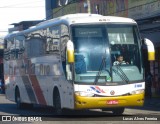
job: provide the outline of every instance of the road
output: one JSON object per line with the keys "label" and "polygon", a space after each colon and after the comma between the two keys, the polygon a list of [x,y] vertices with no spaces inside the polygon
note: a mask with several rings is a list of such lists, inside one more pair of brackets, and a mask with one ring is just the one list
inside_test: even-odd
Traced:
{"label": "road", "polygon": [[[17,109],[15,103],[10,101],[6,99],[4,95],[0,95],[0,115],[6,116],[10,115],[13,117],[20,117],[22,118],[30,116],[31,118],[32,116],[41,117],[37,119],[39,119],[43,121],[49,121],[46,123],[52,123],[50,122],[54,121],[58,122],[56,124],[66,123],[71,121],[73,123],[75,120],[77,124],[83,124],[80,122],[88,122],[87,124],[91,121],[92,121],[92,124],[97,122],[98,120],[98,123],[102,123],[107,124],[104,122],[108,121],[112,124],[116,123],[118,120],[118,123],[128,123],[128,120],[132,120],[137,124],[137,122],[144,123],[144,124],[152,122],[145,119],[156,119],[160,120],[160,108],[154,108],[150,107],[146,108],[126,108],[124,114],[121,116],[113,116],[111,112],[103,112],[98,109],[91,110],[85,111],[68,111],[67,115],[58,116],[54,115],[54,111],[51,107],[36,106],[32,109],[25,109],[21,110]],[[153,123],[158,123],[158,121],[154,121],[155,122]],[[144,120],[146,121],[142,121],[143,120]]]}

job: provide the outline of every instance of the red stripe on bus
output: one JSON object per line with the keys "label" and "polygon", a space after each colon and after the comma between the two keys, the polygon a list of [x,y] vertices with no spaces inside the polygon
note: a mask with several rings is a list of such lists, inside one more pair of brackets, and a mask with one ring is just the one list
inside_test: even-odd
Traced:
{"label": "red stripe on bus", "polygon": [[39,103],[45,105],[47,105],[46,101],[44,97],[43,92],[40,86],[36,76],[34,75],[30,75],[29,77],[32,83],[32,84],[34,91]]}

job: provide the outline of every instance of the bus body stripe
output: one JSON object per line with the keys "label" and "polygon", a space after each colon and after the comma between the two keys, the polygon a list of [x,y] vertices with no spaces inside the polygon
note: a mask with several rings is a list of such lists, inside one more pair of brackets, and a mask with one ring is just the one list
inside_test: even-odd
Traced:
{"label": "bus body stripe", "polygon": [[39,103],[45,105],[47,105],[45,98],[43,94],[43,92],[41,88],[37,79],[36,75],[30,75],[29,77],[33,85],[32,85],[35,93],[37,97]]}
{"label": "bus body stripe", "polygon": [[31,102],[33,103],[37,103],[37,101],[33,90],[30,82],[28,76],[21,76],[26,89],[28,95]]}
{"label": "bus body stripe", "polygon": [[[28,95],[29,99],[31,102],[32,103],[37,103],[36,97],[32,88],[31,83],[28,76],[23,74],[23,72],[19,67],[19,70],[20,74],[19,72],[21,79],[22,77],[22,82],[23,82]],[[20,65],[21,65],[20,61],[17,61],[17,64]]]}

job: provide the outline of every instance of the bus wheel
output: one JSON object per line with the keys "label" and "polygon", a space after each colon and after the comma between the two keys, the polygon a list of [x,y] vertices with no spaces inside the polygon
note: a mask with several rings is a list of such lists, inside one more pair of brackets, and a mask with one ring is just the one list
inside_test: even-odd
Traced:
{"label": "bus wheel", "polygon": [[22,109],[23,108],[23,104],[21,102],[19,89],[17,88],[16,87],[15,96],[15,101],[18,109]]}
{"label": "bus wheel", "polygon": [[125,109],[126,108],[114,108],[112,111],[114,115],[122,115]]}
{"label": "bus wheel", "polygon": [[21,103],[21,108],[26,109],[32,109],[33,108],[33,104],[29,103]]}
{"label": "bus wheel", "polygon": [[33,104],[27,103],[23,103],[21,102],[20,93],[18,88],[16,88],[15,95],[15,99],[16,105],[18,109],[32,109],[33,108]]}
{"label": "bus wheel", "polygon": [[56,115],[61,115],[62,114],[61,103],[60,95],[58,91],[57,90],[54,94],[54,103],[55,111]]}

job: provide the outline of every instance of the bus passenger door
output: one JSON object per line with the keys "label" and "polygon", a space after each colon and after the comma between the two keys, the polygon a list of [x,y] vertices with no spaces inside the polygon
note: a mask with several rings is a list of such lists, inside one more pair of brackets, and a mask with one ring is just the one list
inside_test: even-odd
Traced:
{"label": "bus passenger door", "polygon": [[74,93],[73,84],[71,82],[67,81],[65,81],[64,83],[64,87],[63,90],[64,88],[63,94],[64,92],[64,101],[65,99],[64,103],[63,101],[64,107],[71,109],[74,109]]}
{"label": "bus passenger door", "polygon": [[71,41],[69,40],[69,36],[68,27],[64,25],[63,24],[61,28],[63,29],[61,33],[61,48],[60,46],[61,50],[61,54],[62,66],[64,74],[63,78],[60,79],[63,79],[63,86],[62,84],[63,88],[63,98],[64,102],[63,100],[62,105],[64,108],[74,109],[74,90],[73,79],[74,81],[73,74],[73,67],[74,63],[73,58],[74,57],[73,50],[73,45]]}
{"label": "bus passenger door", "polygon": [[63,77],[61,79],[63,83],[62,85],[63,89],[62,87],[63,91],[63,95],[62,97],[64,98],[61,98],[65,101],[62,101],[62,106],[66,108],[73,109],[74,107],[74,87],[73,83],[72,72],[70,68],[70,64],[66,64],[66,62],[63,62],[62,65],[66,67],[63,68],[64,71],[63,72],[65,73]]}

